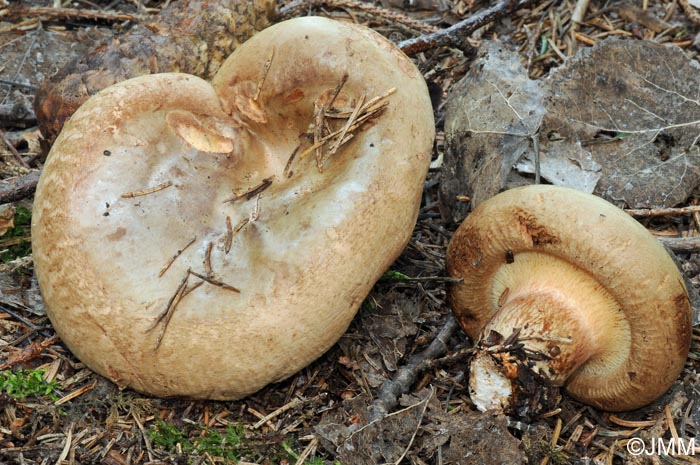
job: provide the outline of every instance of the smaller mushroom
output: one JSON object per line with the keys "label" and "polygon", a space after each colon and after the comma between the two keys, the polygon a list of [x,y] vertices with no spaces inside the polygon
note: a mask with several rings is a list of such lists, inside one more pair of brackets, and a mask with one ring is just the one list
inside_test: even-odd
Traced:
{"label": "smaller mushroom", "polygon": [[471,338],[480,338],[470,368],[470,395],[479,410],[498,408],[520,415],[527,415],[546,407],[548,388],[563,386],[570,395],[580,401],[608,411],[630,410],[646,405],[667,390],[681,372],[689,350],[691,331],[691,310],[684,281],[672,259],[654,237],[641,225],[618,208],[599,198],[567,188],[539,185],[506,191],[479,205],[455,232],[447,252],[448,274],[463,281],[450,287],[449,298],[458,321]]}

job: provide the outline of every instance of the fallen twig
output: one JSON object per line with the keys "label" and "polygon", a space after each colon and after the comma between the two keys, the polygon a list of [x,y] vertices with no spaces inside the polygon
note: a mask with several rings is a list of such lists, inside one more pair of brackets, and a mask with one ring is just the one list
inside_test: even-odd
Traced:
{"label": "fallen twig", "polygon": [[686,0],[679,0],[679,3],[686,14],[691,21],[696,24],[700,24],[700,9],[695,8]]}
{"label": "fallen twig", "polygon": [[14,146],[9,140],[5,132],[0,128],[0,138],[4,143],[10,151],[13,156],[19,165],[25,168],[29,168],[29,165],[24,161],[19,153]]}
{"label": "fallen twig", "polygon": [[167,271],[178,257],[189,247],[196,241],[196,235],[181,249],[178,250],[164,266],[163,266],[158,275],[158,277],[162,277]]}
{"label": "fallen twig", "polygon": [[457,328],[457,322],[453,315],[450,315],[441,330],[428,347],[423,352],[413,355],[406,365],[399,368],[392,379],[385,381],[378,392],[377,397],[372,403],[369,408],[368,424],[378,420],[386,416],[388,412],[398,404],[398,400],[400,396],[408,391],[418,376],[420,367],[427,361],[441,356],[447,350],[447,342]]}
{"label": "fallen twig", "polygon": [[40,355],[44,349],[50,346],[58,340],[57,336],[53,336],[42,341],[36,341],[23,348],[18,354],[14,355],[6,362],[0,365],[0,370],[5,370],[13,366],[31,361]]}
{"label": "fallen twig", "polygon": [[515,10],[526,7],[535,2],[534,0],[503,0],[495,5],[486,9],[463,20],[448,28],[444,29],[425,35],[403,41],[398,44],[402,51],[408,55],[412,55],[433,48],[441,46],[449,46],[464,47],[467,37],[471,35],[476,30],[488,24],[501,18]]}
{"label": "fallen twig", "polygon": [[34,194],[40,175],[40,171],[35,171],[21,177],[5,180],[0,183],[0,204],[14,202],[29,197]]}
{"label": "fallen twig", "polygon": [[258,194],[263,192],[265,190],[271,185],[273,181],[273,177],[269,177],[262,180],[261,183],[255,186],[249,190],[245,192],[238,194],[234,195],[223,200],[222,203],[233,202],[244,198],[248,201]]}
{"label": "fallen twig", "polygon": [[140,15],[134,15],[115,11],[99,10],[93,10],[69,8],[35,7],[27,7],[21,6],[19,7],[10,7],[0,11],[0,17],[11,18],[25,18],[32,17],[55,18],[72,18],[90,20],[98,20],[115,22],[116,21],[138,21],[146,18]]}
{"label": "fallen twig", "polygon": [[700,213],[700,205],[691,205],[691,206],[672,208],[663,208],[641,209],[625,209],[624,211],[628,214],[635,217],[645,217],[668,216],[683,214]]}
{"label": "fallen twig", "polygon": [[172,181],[168,181],[153,187],[137,191],[129,192],[121,194],[121,198],[133,198],[141,196],[149,195],[156,192],[163,190],[173,185]]}
{"label": "fallen twig", "polygon": [[431,33],[439,30],[437,27],[424,23],[402,13],[374,5],[368,2],[364,2],[353,0],[295,0],[280,8],[280,18],[290,18],[299,11],[304,9],[324,7],[335,8],[347,8],[362,11],[371,15],[385,19],[405,26],[416,31],[424,33]]}
{"label": "fallen twig", "polygon": [[675,253],[695,253],[700,252],[700,236],[696,237],[659,237],[657,238],[662,244]]}

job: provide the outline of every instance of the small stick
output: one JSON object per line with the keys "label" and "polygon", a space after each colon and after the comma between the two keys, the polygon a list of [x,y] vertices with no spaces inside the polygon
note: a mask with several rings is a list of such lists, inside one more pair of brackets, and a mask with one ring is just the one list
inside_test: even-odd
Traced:
{"label": "small stick", "polygon": [[97,381],[93,381],[93,383],[83,386],[54,402],[54,405],[58,406],[63,404],[78,397],[83,394],[95,388]]}
{"label": "small stick", "polygon": [[[556,450],[558,441],[561,433],[562,426],[562,422],[561,418],[557,418],[554,430],[552,436],[550,444],[551,444],[552,450]],[[551,453],[549,453],[541,460],[540,465],[547,465],[551,457]]]}
{"label": "small stick", "polygon": [[252,429],[257,429],[259,428],[269,421],[275,418],[281,414],[291,409],[298,407],[304,403],[304,399],[294,398],[288,403],[263,417],[256,423],[252,427]]}
{"label": "small stick", "polygon": [[20,177],[0,182],[0,204],[18,201],[31,196],[35,191],[40,175],[40,171],[34,171]]}
{"label": "small stick", "polygon": [[253,222],[257,221],[259,217],[260,209],[260,201],[261,195],[259,194],[256,199],[256,201],[254,209],[250,216],[250,221]]}
{"label": "small stick", "polygon": [[688,17],[692,22],[696,24],[700,24],[700,10],[696,9],[691,5],[689,4],[688,0],[679,0],[680,5]]}
{"label": "small stick", "polygon": [[695,237],[657,237],[658,240],[666,247],[675,253],[693,253],[700,252],[700,235]]}
{"label": "small stick", "polygon": [[225,240],[224,244],[224,248],[225,254],[229,254],[232,244],[233,234],[233,230],[230,216],[226,216],[226,227],[227,231]]}
{"label": "small stick", "polygon": [[342,77],[340,83],[336,87],[333,92],[331,98],[324,106],[327,111],[331,110],[334,103],[347,81],[349,76],[346,72]]}
{"label": "small stick", "polygon": [[174,255],[163,267],[160,271],[158,275],[159,278],[163,276],[171,266],[178,257],[189,247],[196,241],[196,235],[191,241],[186,244],[183,248],[177,251]]}
{"label": "small stick", "polygon": [[240,232],[241,229],[247,225],[250,220],[248,217],[246,217],[239,221],[234,230],[235,234],[236,233]]}
{"label": "small stick", "polygon": [[172,181],[168,181],[153,187],[137,191],[124,193],[120,195],[123,198],[133,198],[148,195],[165,189],[173,185]]}
{"label": "small stick", "polygon": [[535,0],[503,0],[495,5],[479,12],[459,22],[448,28],[439,31],[403,41],[398,44],[400,49],[407,55],[414,55],[421,52],[441,46],[464,46],[467,37],[480,28],[505,16],[513,10],[523,8],[535,2]]}
{"label": "small stick", "polygon": [[657,422],[657,420],[644,420],[636,421],[621,419],[615,415],[611,415],[607,418],[610,422],[623,427],[640,428],[653,427]]}
{"label": "small stick", "polygon": [[264,65],[263,70],[263,74],[258,84],[255,95],[253,100],[258,102],[262,89],[263,85],[266,79],[273,60],[275,51],[274,47],[273,47],[270,54],[269,58]]}
{"label": "small stick", "polygon": [[317,168],[320,174],[323,172],[323,143],[318,142],[322,139],[322,133],[324,126],[324,121],[325,105],[319,106],[315,105],[315,109],[313,117],[314,124],[313,129],[313,133],[314,149]]}
{"label": "small stick", "polygon": [[145,18],[140,15],[133,15],[115,11],[106,11],[66,8],[38,7],[11,7],[6,9],[0,10],[0,17],[17,18],[38,17],[59,18],[72,18],[92,20],[113,21],[129,21],[136,22]]}
{"label": "small stick", "polygon": [[571,19],[574,23],[579,24],[583,23],[588,6],[590,0],[578,0],[572,14]]}
{"label": "small stick", "polygon": [[19,153],[14,146],[9,140],[5,132],[0,129],[0,137],[4,143],[8,148],[13,156],[20,166],[25,168],[29,168],[29,165],[24,161]]}
{"label": "small stick", "polygon": [[[378,116],[379,112],[385,108],[388,104],[385,100],[378,105],[373,105],[376,98],[364,105],[366,109],[371,103],[373,107],[365,113],[363,109],[361,112],[362,113],[350,127],[347,132],[353,132],[367,122],[372,118]],[[328,134],[302,152],[299,156],[299,158],[303,158],[330,140],[336,138],[342,132],[342,128],[338,130]],[[391,93],[386,93],[383,98],[385,98]]]}
{"label": "small stick", "polygon": [[405,366],[400,367],[395,373],[392,379],[385,381],[380,388],[376,398],[369,407],[369,415],[368,422],[378,421],[387,416],[388,412],[398,404],[398,400],[401,395],[409,391],[417,377],[419,369],[424,362],[441,356],[447,349],[447,342],[457,328],[457,321],[451,314],[436,337],[424,351],[413,355]]}
{"label": "small stick", "polygon": [[224,200],[222,203],[233,202],[244,198],[248,200],[252,199],[253,197],[267,189],[272,183],[272,176],[263,180],[260,184],[243,193],[235,195]]}
{"label": "small stick", "polygon": [[290,156],[286,164],[284,170],[283,174],[284,172],[285,177],[289,178],[292,176],[293,172],[291,171],[291,167],[293,162],[297,155],[300,149],[301,145],[298,145],[294,150]]}
{"label": "small stick", "polygon": [[213,242],[209,242],[206,249],[203,265],[204,267],[205,275],[209,277],[213,276],[213,272],[211,264],[211,255],[214,243]]}
{"label": "small stick", "polygon": [[177,288],[175,293],[171,297],[168,302],[166,306],[165,310],[160,313],[151,327],[146,331],[152,331],[167,315],[181,290],[182,290],[186,287],[188,278],[189,278],[190,271],[189,268],[184,278],[181,281]]}
{"label": "small stick", "polygon": [[182,298],[186,297],[189,294],[204,284],[204,281],[199,281],[193,285],[188,287],[184,292]]}
{"label": "small stick", "polygon": [[365,101],[365,97],[363,94],[359,99],[357,104],[355,108],[345,124],[342,129],[339,136],[331,147],[328,153],[328,158],[336,153],[349,129],[355,121],[359,113],[362,108]]}
{"label": "small stick", "polygon": [[176,307],[182,299],[187,288],[187,284],[191,270],[188,270],[178,287],[174,295],[169,300],[165,310],[159,315],[154,323],[147,331],[151,332],[162,320],[163,324],[157,339],[156,344],[153,350],[154,354],[160,346],[166,330]]}
{"label": "small stick", "polygon": [[646,217],[667,216],[683,214],[690,214],[700,212],[700,205],[691,205],[691,206],[672,208],[663,208],[641,209],[625,209],[624,211],[628,214],[635,217]]}
{"label": "small stick", "polygon": [[228,284],[209,277],[193,271],[189,270],[189,274],[190,274],[202,280],[203,281],[213,285],[219,287],[238,293],[241,291],[237,288]]}

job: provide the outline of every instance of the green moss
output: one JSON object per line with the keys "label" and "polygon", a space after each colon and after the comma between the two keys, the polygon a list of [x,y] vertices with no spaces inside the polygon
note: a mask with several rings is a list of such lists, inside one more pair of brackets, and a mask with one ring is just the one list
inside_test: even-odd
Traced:
{"label": "green moss", "polygon": [[43,379],[44,370],[32,370],[28,371],[22,370],[17,371],[6,371],[0,372],[0,390],[16,399],[23,399],[30,396],[47,396],[54,401],[58,400],[58,396],[53,392],[60,387],[55,380],[48,383]]}

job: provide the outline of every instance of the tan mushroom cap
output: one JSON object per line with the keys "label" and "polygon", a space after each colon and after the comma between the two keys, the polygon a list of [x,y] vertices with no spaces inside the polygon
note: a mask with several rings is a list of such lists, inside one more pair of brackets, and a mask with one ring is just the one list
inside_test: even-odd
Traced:
{"label": "tan mushroom cap", "polygon": [[[551,360],[535,364],[541,373],[558,385],[565,385],[568,392],[578,400],[606,410],[617,411],[633,409],[649,403],[667,390],[681,372],[689,350],[691,330],[691,311],[684,282],[675,264],[665,250],[645,228],[618,208],[599,198],[567,188],[539,185],[508,190],[479,205],[457,230],[448,248],[447,265],[449,274],[465,280],[449,289],[449,299],[460,324],[471,338],[485,337],[492,329],[507,337],[518,328],[527,348],[553,356]],[[501,379],[491,381],[488,395],[509,390]],[[479,376],[486,376],[494,357],[484,356],[492,360],[475,362]]]}
{"label": "tan mushroom cap", "polygon": [[[320,18],[299,18],[272,26],[241,46],[222,67],[212,84],[185,74],[165,74],[140,77],[109,87],[88,100],[66,125],[49,154],[35,197],[32,234],[35,266],[48,313],[61,339],[89,367],[119,384],[154,395],[222,399],[237,399],[291,375],[324,353],[343,333],[374,283],[406,246],[416,219],[434,136],[432,109],[425,82],[413,63],[385,38],[363,27]],[[289,160],[314,119],[314,111],[346,76],[347,80],[337,98],[337,108],[349,108],[394,89],[383,113],[361,128],[318,168],[313,154]],[[341,126],[347,118],[327,124]]]}

